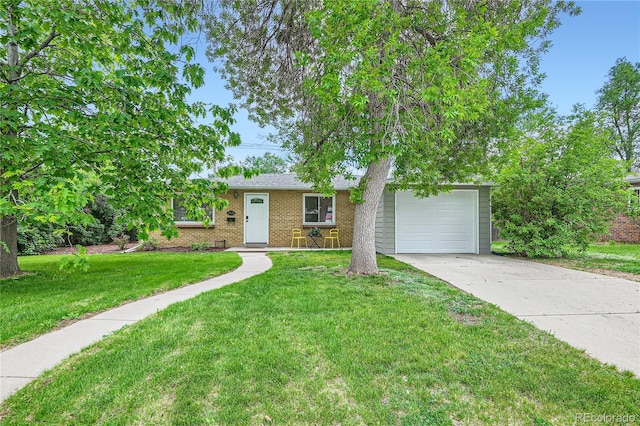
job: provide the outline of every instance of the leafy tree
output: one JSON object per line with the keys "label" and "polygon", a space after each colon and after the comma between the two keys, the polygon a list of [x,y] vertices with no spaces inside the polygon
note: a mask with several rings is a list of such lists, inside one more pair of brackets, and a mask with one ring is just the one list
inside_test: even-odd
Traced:
{"label": "leafy tree", "polygon": [[[27,218],[45,223],[85,223],[88,217],[82,209],[101,188],[116,208],[127,208],[130,226],[142,223],[149,229],[162,229],[166,235],[175,234],[165,200],[181,190],[194,213],[202,202],[221,207],[223,203],[216,195],[225,185],[206,180],[189,180],[190,176],[224,158],[224,144],[238,144],[238,136],[229,131],[232,111],[199,103],[187,104],[186,97],[192,88],[203,85],[203,69],[193,62],[195,49],[182,43],[183,38],[199,28],[198,2],[171,0],[3,0],[0,4],[0,133],[1,140],[0,163],[0,276],[19,273],[16,255],[17,221]],[[206,117],[211,124],[195,124]]]}
{"label": "leafy tree", "polygon": [[631,64],[626,58],[619,58],[608,73],[609,79],[602,88],[598,91],[599,95],[597,107],[603,116],[605,125],[610,135],[610,148],[613,154],[627,163],[630,170],[634,168],[640,169],[640,63]]}
{"label": "leafy tree", "polygon": [[627,206],[626,184],[623,179],[626,173],[625,164],[608,156],[607,134],[596,125],[593,114],[585,111],[576,111],[575,115],[561,120],[552,111],[534,115],[524,128],[518,144],[508,156],[506,165],[496,179],[496,186],[492,194],[492,210],[494,219],[503,237],[510,241],[508,247],[512,252],[529,257],[561,257],[570,249],[583,250],[594,239],[607,233],[608,228],[616,213]]}
{"label": "leafy tree", "polygon": [[262,156],[248,156],[241,165],[246,168],[262,173],[284,173],[288,172],[289,166],[287,160],[272,153],[267,152]]}
{"label": "leafy tree", "polygon": [[295,156],[302,159],[296,170],[302,180],[313,182],[317,189],[330,194],[332,177],[342,174],[350,177],[353,170],[364,170],[364,177],[351,193],[356,205],[352,258],[348,272],[359,274],[377,273],[374,234],[377,205],[391,170],[399,190],[416,185],[421,195],[436,193],[442,184],[469,180],[486,170],[491,144],[507,134],[520,112],[532,106],[533,92],[526,88],[540,79],[537,70],[539,54],[548,47],[547,36],[559,24],[558,16],[562,11],[579,12],[572,3],[549,0],[508,1],[428,0],[379,0],[318,2],[289,0],[246,2],[220,0],[220,8],[209,14],[208,23],[210,55],[236,97],[241,98],[259,123],[274,125]]}

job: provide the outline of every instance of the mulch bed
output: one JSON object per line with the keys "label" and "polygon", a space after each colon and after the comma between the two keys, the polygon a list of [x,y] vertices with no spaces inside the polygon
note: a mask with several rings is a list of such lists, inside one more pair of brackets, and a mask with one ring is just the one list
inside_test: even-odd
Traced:
{"label": "mulch bed", "polygon": [[[85,246],[88,254],[103,254],[120,253],[120,250],[118,246],[114,244],[106,244],[102,245]],[[78,252],[75,246],[71,247],[67,246],[68,247],[60,247],[54,250],[43,253],[44,255],[49,255],[72,254]],[[162,247],[151,251],[162,252],[196,252],[188,247]],[[216,248],[212,247],[202,250],[198,250],[198,252],[213,252],[226,250],[223,248]],[[126,250],[134,247],[139,243],[127,243]]]}
{"label": "mulch bed", "polygon": [[192,250],[191,248],[187,247],[163,247],[161,248],[157,248],[152,251],[161,252],[214,252],[223,251],[227,249],[219,247],[217,248],[214,247],[208,248],[201,250]]}

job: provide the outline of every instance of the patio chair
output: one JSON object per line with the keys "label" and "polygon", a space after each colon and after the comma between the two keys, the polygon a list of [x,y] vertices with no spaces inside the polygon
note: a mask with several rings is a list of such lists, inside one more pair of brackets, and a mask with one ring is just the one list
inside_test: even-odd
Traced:
{"label": "patio chair", "polygon": [[333,228],[329,231],[329,235],[325,237],[324,242],[324,248],[326,248],[327,244],[327,240],[330,240],[332,250],[334,247],[334,240],[337,244],[337,248],[341,248],[339,238],[339,229],[337,228]]}
{"label": "patio chair", "polygon": [[297,243],[297,247],[300,248],[300,240],[304,241],[305,247],[307,247],[308,248],[306,236],[302,236],[302,230],[300,229],[292,229],[292,233],[291,248],[295,247],[294,246],[294,242],[295,242]]}

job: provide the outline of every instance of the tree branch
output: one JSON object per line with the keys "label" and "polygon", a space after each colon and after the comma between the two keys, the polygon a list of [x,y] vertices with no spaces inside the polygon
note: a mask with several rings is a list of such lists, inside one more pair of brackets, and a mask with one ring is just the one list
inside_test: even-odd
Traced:
{"label": "tree branch", "polygon": [[61,33],[57,33],[54,26],[47,38],[41,42],[39,46],[24,56],[20,61],[18,65],[20,71],[30,60],[36,56],[51,44],[52,40],[61,35]]}

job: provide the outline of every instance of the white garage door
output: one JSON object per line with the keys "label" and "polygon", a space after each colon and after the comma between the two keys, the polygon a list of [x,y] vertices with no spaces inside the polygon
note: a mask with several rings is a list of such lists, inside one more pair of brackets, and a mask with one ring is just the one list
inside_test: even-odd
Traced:
{"label": "white garage door", "polygon": [[455,190],[450,192],[426,198],[417,198],[410,192],[403,191],[396,193],[396,253],[477,253],[478,227],[478,191],[472,190]]}

